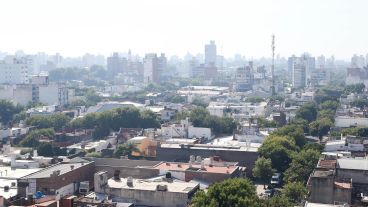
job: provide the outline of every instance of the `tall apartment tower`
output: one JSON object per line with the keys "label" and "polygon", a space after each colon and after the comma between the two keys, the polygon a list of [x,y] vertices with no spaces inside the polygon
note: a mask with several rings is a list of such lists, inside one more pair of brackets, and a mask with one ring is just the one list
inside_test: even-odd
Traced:
{"label": "tall apartment tower", "polygon": [[302,58],[295,58],[292,64],[292,84],[294,88],[304,88],[307,84],[307,66],[306,61]]}
{"label": "tall apartment tower", "polygon": [[29,63],[26,58],[18,58],[14,56],[8,56],[3,60],[5,61],[0,62],[0,84],[5,84],[3,83],[10,84],[24,84],[28,83],[29,79],[29,67],[30,67]]}
{"label": "tall apartment tower", "polygon": [[118,74],[119,73],[123,73],[127,66],[127,59],[119,56],[119,55],[116,51],[113,55],[107,58],[107,70],[109,74],[109,75],[114,76]]}
{"label": "tall apartment tower", "polygon": [[147,84],[154,82],[159,82],[158,63],[157,53],[150,53],[145,55],[143,66],[144,66],[144,73],[143,71],[144,79],[144,83]]}
{"label": "tall apartment tower", "polygon": [[210,43],[205,45],[205,66],[209,66],[213,67],[216,66],[217,53],[217,49],[216,46],[215,41],[210,41]]}

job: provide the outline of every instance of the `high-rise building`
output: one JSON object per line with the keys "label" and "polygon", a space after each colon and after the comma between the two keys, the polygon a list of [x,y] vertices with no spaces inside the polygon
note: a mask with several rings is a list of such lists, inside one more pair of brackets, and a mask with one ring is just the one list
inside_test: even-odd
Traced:
{"label": "high-rise building", "polygon": [[304,88],[307,84],[307,63],[304,58],[297,58],[293,61],[292,70],[292,84],[294,88]]}
{"label": "high-rise building", "polygon": [[252,90],[253,84],[253,77],[254,79],[253,72],[253,63],[251,62],[250,61],[249,66],[238,68],[236,71],[235,78],[235,82],[233,86],[234,91],[239,92],[245,92],[251,90]]}
{"label": "high-rise building", "polygon": [[321,69],[324,68],[325,68],[326,64],[326,59],[324,55],[322,55],[318,57],[317,60],[317,67]]}
{"label": "high-rise building", "polygon": [[291,80],[292,80],[293,71],[293,67],[295,60],[296,62],[297,57],[294,55],[288,58],[288,73]]}
{"label": "high-rise building", "polygon": [[28,75],[29,73],[29,64],[30,62],[25,58],[17,58],[13,56],[7,56],[2,63],[1,61],[0,64],[0,84],[6,83],[7,84],[23,84],[28,83],[29,79]]}
{"label": "high-rise building", "polygon": [[107,58],[107,70],[110,76],[114,76],[118,74],[119,73],[123,73],[127,66],[127,59],[119,56],[119,55],[116,51],[113,55]]}
{"label": "high-rise building", "polygon": [[212,66],[210,67],[216,66],[217,52],[215,41],[210,41],[210,43],[205,45],[205,66]]}
{"label": "high-rise building", "polygon": [[162,73],[167,70],[167,60],[164,53],[163,53],[158,57],[156,53],[147,53],[145,57],[143,63],[143,69],[144,82],[145,84],[152,83],[158,83],[160,82],[162,77]]}
{"label": "high-rise building", "polygon": [[365,66],[366,65],[364,56],[362,55],[357,56],[355,53],[351,59],[351,67],[354,68],[361,68]]}

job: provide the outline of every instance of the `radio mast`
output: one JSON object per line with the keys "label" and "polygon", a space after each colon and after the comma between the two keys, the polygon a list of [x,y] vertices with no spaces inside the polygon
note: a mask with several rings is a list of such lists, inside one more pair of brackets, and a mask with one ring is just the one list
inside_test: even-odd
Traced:
{"label": "radio mast", "polygon": [[272,63],[271,70],[272,86],[272,95],[275,95],[275,87],[274,72],[274,64],[275,48],[275,36],[276,35],[272,34],[272,42],[271,46],[272,52]]}

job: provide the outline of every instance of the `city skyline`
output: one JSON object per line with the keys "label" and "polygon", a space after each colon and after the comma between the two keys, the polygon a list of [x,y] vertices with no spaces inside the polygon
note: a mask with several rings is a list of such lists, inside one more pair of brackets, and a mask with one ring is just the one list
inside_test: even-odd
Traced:
{"label": "city skyline", "polygon": [[79,56],[87,53],[109,55],[116,51],[123,51],[131,49],[133,53],[143,56],[147,53],[154,52],[158,53],[165,52],[168,56],[177,55],[182,57],[188,52],[194,54],[203,53],[203,46],[211,40],[216,41],[218,54],[227,57],[231,57],[235,54],[242,54],[250,58],[271,57],[271,34],[276,34],[276,53],[285,58],[294,54],[298,55],[306,51],[316,56],[323,54],[327,57],[333,55],[338,59],[350,60],[353,54],[367,54],[368,41],[365,37],[368,31],[362,26],[368,16],[364,11],[368,3],[364,1],[317,1],[294,1],[286,0],[274,2],[270,1],[230,1],[231,3],[219,1],[196,1],[174,2],[161,0],[152,2],[143,0],[137,1],[87,1],[47,1],[4,1],[0,3],[0,19],[4,20],[3,27],[7,28],[0,36],[0,51],[13,52],[20,50],[30,53],[45,52],[50,54],[58,52],[66,56]]}

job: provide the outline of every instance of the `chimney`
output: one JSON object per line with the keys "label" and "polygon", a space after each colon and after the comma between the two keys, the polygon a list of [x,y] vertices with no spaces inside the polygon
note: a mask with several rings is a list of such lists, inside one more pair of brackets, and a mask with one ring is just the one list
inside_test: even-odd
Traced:
{"label": "chimney", "polygon": [[114,177],[113,175],[114,179],[115,180],[120,180],[120,170],[115,170],[114,173]]}
{"label": "chimney", "polygon": [[133,178],[132,177],[128,177],[127,180],[127,186],[132,187],[133,187]]}
{"label": "chimney", "polygon": [[195,162],[195,156],[194,155],[190,155],[190,160],[191,162]]}
{"label": "chimney", "polygon": [[205,170],[205,166],[204,161],[201,161],[201,169],[204,170]]}
{"label": "chimney", "polygon": [[16,158],[15,155],[11,155],[11,164],[10,162],[12,168],[13,167],[14,167],[16,162]]}
{"label": "chimney", "polygon": [[202,160],[201,156],[197,156],[196,161],[197,162],[202,162]]}

